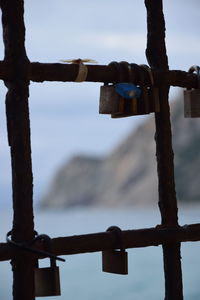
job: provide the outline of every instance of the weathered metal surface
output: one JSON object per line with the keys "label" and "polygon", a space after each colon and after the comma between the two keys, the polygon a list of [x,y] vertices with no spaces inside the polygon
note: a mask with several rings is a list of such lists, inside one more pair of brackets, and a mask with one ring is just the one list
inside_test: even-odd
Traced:
{"label": "weathered metal surface", "polygon": [[[159,206],[161,214],[161,223],[165,226],[178,226],[178,213],[174,175],[174,164],[173,160],[174,156],[172,146],[172,139],[170,117],[169,101],[168,100],[169,86],[165,85],[161,85],[159,88],[160,108],[160,112],[155,114],[156,134],[155,133],[157,165],[159,198]],[[149,64],[152,69],[165,71],[169,70],[165,42],[165,22],[163,12],[162,0],[155,1],[149,0],[145,0],[145,4],[147,9],[147,23],[148,27],[146,55]],[[182,277],[180,253],[180,243],[163,245],[164,272],[165,274],[165,300],[179,300],[183,299]]]}
{"label": "weathered metal surface", "polygon": [[184,116],[187,118],[199,118],[200,116],[200,89],[193,89],[189,90],[185,90],[184,93]]}
{"label": "weathered metal surface", "polygon": [[[130,248],[134,248],[154,246],[158,246],[164,244],[170,244],[182,242],[195,242],[200,240],[200,224],[193,224],[178,227],[168,228],[158,226],[154,228],[150,228],[133,230],[128,230],[122,231],[122,235],[123,245],[125,249]],[[98,233],[93,233],[81,235],[77,235],[65,237],[58,237],[51,240],[53,252],[58,255],[67,255],[83,253],[96,252],[116,248],[120,248],[120,243],[116,243],[115,234],[111,232],[102,232]],[[18,250],[12,247],[5,243],[0,243],[0,261],[10,260],[15,254]],[[36,243],[34,245],[35,249],[44,250],[41,246]]]}

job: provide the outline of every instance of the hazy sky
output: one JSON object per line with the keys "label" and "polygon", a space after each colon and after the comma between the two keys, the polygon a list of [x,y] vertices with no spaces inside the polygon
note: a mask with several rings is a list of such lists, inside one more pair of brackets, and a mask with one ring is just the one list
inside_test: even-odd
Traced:
{"label": "hazy sky", "polygon": [[[47,62],[58,62],[62,59],[81,58],[89,58],[97,60],[99,64],[108,64],[111,60],[119,61],[124,60],[140,64],[147,63],[145,58],[146,36],[146,10],[142,0],[107,1],[77,0],[72,1],[60,0],[25,0],[26,45],[28,58],[32,61]],[[136,117],[124,119],[114,120],[108,116],[98,115],[99,88],[101,84],[91,83],[60,83],[56,82],[44,83],[30,83],[30,107],[32,151],[34,178],[34,190],[36,200],[44,192],[56,168],[76,153],[105,154],[121,141],[142,117]],[[166,40],[170,69],[178,69],[187,70],[192,65],[199,63],[200,43],[199,35],[200,21],[199,14],[200,4],[199,0],[164,0],[164,9],[166,21]],[[9,150],[7,143],[5,120],[4,98],[6,90],[1,82],[0,96],[2,100],[0,105],[0,135],[1,139],[0,156],[1,173],[0,186],[2,193],[6,195],[10,185],[10,171]],[[2,43],[0,54],[3,60],[3,45]],[[0,201],[7,201],[6,197]]]}

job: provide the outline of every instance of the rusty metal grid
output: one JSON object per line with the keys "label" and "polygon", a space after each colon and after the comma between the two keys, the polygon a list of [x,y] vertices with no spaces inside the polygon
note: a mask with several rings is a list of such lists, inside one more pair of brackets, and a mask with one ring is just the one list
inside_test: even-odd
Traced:
{"label": "rusty metal grid", "polygon": [[[169,70],[165,44],[165,22],[163,13],[162,0],[144,0],[147,12],[147,26],[148,30],[146,55],[149,64],[154,74],[155,81],[159,88],[159,94],[161,101],[161,108],[159,113],[155,113],[156,132],[155,136],[158,179],[159,206],[161,215],[161,225],[154,228],[122,231],[123,244],[125,248],[143,247],[155,245],[162,245],[163,251],[165,282],[165,300],[183,299],[183,290],[180,251],[181,242],[200,240],[200,224],[194,224],[182,227],[178,223],[178,212],[174,177],[173,148],[172,150],[170,113],[168,95],[170,86],[197,87],[197,78],[195,74],[189,74],[180,70],[176,71]],[[50,81],[74,81],[79,67],[75,64],[70,65],[54,64],[31,63],[27,57],[24,43],[25,39],[25,28],[23,16],[24,12],[24,0],[1,0],[3,35],[5,48],[5,58],[0,64],[0,77],[4,82],[8,90],[6,97],[6,107],[8,138],[11,153],[12,171],[13,206],[13,218],[12,241],[30,243],[35,237],[34,227],[33,198],[33,183],[30,136],[30,126],[28,100],[30,80],[37,82]],[[6,243],[0,243],[0,260],[11,260],[13,271],[13,300],[30,300],[35,299],[34,284],[34,268],[38,255],[26,252],[22,252],[11,247]],[[53,252],[58,255],[63,255],[106,250],[116,247],[114,232],[103,232],[84,235],[51,239]],[[89,66],[86,81],[97,82],[114,82],[115,74],[109,66]],[[42,249],[41,245],[36,244],[34,249]],[[144,80],[148,83],[148,75]]]}

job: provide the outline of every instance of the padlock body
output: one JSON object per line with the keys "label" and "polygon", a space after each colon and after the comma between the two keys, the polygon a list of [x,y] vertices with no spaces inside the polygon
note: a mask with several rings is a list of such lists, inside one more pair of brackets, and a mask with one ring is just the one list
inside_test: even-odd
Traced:
{"label": "padlock body", "polygon": [[[159,89],[155,87],[146,87],[143,92],[141,96],[138,100],[138,114],[141,115],[158,112],[160,111],[159,91]],[[145,95],[144,93],[145,90]]]}
{"label": "padlock body", "polygon": [[124,98],[118,94],[115,90],[114,85],[105,85],[100,87],[100,93],[99,112],[101,114],[118,114],[123,113],[124,109]]}
{"label": "padlock body", "polygon": [[189,90],[185,90],[184,93],[184,116],[187,118],[195,118],[200,117],[200,89],[193,89]]}
{"label": "padlock body", "polygon": [[36,297],[51,296],[57,296],[61,295],[60,289],[60,285],[59,268],[55,266],[56,267],[40,268],[36,268],[35,271],[35,295]]}
{"label": "padlock body", "polygon": [[105,272],[118,274],[127,275],[128,273],[127,251],[110,250],[107,250],[102,252],[102,270]]}
{"label": "padlock body", "polygon": [[158,88],[152,87],[150,88],[146,88],[145,94],[144,96],[144,92],[142,93],[140,98],[134,99],[125,99],[124,105],[124,109],[123,113],[119,114],[112,114],[111,117],[113,118],[117,118],[128,117],[136,115],[143,115],[155,112],[159,112],[160,110],[159,92]]}

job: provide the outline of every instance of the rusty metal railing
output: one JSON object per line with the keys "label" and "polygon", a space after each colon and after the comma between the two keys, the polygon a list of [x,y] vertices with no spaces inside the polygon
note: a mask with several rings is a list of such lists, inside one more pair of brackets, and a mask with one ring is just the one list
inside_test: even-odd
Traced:
{"label": "rusty metal railing", "polygon": [[[156,135],[155,134],[158,180],[159,205],[161,216],[161,225],[154,228],[122,231],[123,244],[125,248],[144,247],[155,245],[162,245],[163,250],[165,281],[165,300],[176,300],[183,299],[182,276],[180,254],[180,248],[181,242],[200,240],[200,224],[195,224],[182,227],[178,225],[178,213],[174,177],[173,151],[171,137],[170,109],[168,99],[169,86],[192,87],[197,87],[197,78],[195,74],[191,74],[178,70],[169,70],[165,44],[165,24],[162,4],[162,0],[145,0],[147,12],[147,24],[148,30],[146,56],[153,73],[155,83],[159,88],[161,112],[155,113]],[[47,64],[29,61],[24,44],[25,38],[25,28],[23,16],[24,10],[23,0],[1,0],[0,5],[2,12],[2,21],[5,50],[5,58],[0,63],[0,77],[4,82],[8,90],[6,97],[6,108],[8,135],[8,140],[11,152],[12,171],[13,207],[13,217],[12,240],[18,243],[29,243],[34,239],[33,204],[32,190],[33,184],[30,136],[30,126],[28,100],[30,80],[37,82],[50,81],[75,81],[78,70],[78,64],[65,65],[61,64]],[[30,300],[35,299],[34,286],[34,268],[38,255],[12,248],[8,243],[0,243],[0,260],[11,260],[13,268],[13,300]],[[116,245],[115,237],[113,232],[105,232],[84,235],[51,239],[53,252],[57,255],[63,255],[106,250],[111,249]],[[88,70],[86,81],[97,82],[114,82],[116,77],[114,70],[109,66],[88,65]],[[146,84],[150,84],[148,73],[144,79]],[[35,243],[34,247],[41,250],[42,246]],[[138,74],[134,73],[135,84],[138,80]]]}

